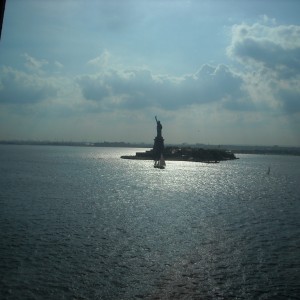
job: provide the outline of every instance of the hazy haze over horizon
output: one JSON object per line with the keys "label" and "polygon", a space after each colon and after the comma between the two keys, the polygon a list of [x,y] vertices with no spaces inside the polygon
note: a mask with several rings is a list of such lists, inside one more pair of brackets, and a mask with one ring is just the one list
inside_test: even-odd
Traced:
{"label": "hazy haze over horizon", "polygon": [[287,145],[300,146],[300,20],[298,14],[300,10],[300,2],[291,0],[259,1],[184,0],[180,1],[157,0],[69,1],[8,0],[6,5],[0,45],[0,140],[46,140],[152,142],[156,133],[154,115],[162,121],[165,143],[192,143],[266,145]]}

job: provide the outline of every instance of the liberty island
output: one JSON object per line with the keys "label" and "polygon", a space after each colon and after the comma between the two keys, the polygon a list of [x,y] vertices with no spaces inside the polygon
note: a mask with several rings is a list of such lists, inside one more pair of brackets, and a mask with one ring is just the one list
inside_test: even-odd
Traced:
{"label": "liberty island", "polygon": [[196,162],[217,163],[221,161],[237,159],[235,155],[230,151],[222,149],[208,149],[189,147],[184,147],[172,146],[164,147],[164,139],[162,136],[162,125],[155,115],[155,119],[157,124],[157,134],[154,140],[154,144],[152,149],[144,152],[137,152],[135,156],[131,156],[125,155],[120,158],[126,159],[149,160],[154,160],[154,167],[159,168],[165,168],[165,159],[171,161],[192,161]]}

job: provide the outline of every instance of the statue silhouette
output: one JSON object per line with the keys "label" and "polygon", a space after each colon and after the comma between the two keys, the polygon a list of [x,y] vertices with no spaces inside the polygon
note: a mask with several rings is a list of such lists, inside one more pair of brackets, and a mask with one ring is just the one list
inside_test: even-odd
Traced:
{"label": "statue silhouette", "polygon": [[154,140],[154,144],[153,149],[154,160],[156,160],[156,161],[160,159],[162,154],[163,154],[164,148],[164,140],[162,136],[162,127],[161,123],[157,118],[157,116],[155,116],[155,118],[157,125],[157,135]]}
{"label": "statue silhouette", "polygon": [[160,122],[159,120],[158,122],[156,115],[155,118],[157,125],[157,137],[161,138],[162,136],[162,126]]}

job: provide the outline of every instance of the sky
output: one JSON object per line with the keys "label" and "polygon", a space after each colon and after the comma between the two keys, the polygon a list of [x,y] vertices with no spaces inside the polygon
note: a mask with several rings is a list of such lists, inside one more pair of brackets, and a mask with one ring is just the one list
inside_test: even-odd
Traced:
{"label": "sky", "polygon": [[294,0],[91,0],[7,0],[0,44],[0,140],[36,140],[96,142],[115,141],[152,143],[156,133],[155,115],[161,121],[163,128],[162,133],[166,144],[183,143],[300,146],[300,1]]}

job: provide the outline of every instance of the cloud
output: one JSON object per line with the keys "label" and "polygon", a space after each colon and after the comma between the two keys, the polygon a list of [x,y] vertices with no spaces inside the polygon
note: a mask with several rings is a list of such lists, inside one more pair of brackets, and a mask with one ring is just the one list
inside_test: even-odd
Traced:
{"label": "cloud", "polygon": [[99,56],[95,58],[88,61],[87,64],[90,65],[97,67],[104,68],[106,68],[108,66],[111,56],[110,52],[108,50],[104,50],[104,52]]}
{"label": "cloud", "polygon": [[101,76],[95,76],[83,75],[85,76],[80,76],[77,80],[77,82],[81,88],[84,97],[88,100],[101,101],[106,97],[110,95],[110,87],[107,85],[105,83]]}
{"label": "cloud", "polygon": [[87,75],[78,77],[77,81],[81,89],[85,99],[95,101],[109,106],[113,109],[121,108],[126,109],[139,109],[149,107],[155,107],[170,110],[176,110],[194,104],[204,104],[213,102],[230,101],[247,97],[243,88],[243,79],[237,74],[232,71],[228,66],[222,65],[215,67],[208,65],[203,65],[198,72],[178,77],[173,77],[166,75],[154,75],[149,70],[143,69],[117,70],[112,70],[101,73],[97,75]]}
{"label": "cloud", "polygon": [[258,67],[263,68],[269,71],[275,72],[278,77],[283,79],[298,76],[300,71],[300,26],[292,25],[271,26],[263,24],[256,23],[252,25],[242,24],[233,26],[232,31],[232,40],[231,44],[227,49],[229,56],[237,60],[248,67],[254,64]]}
{"label": "cloud", "polygon": [[35,74],[30,74],[20,71],[15,70],[11,68],[3,67],[0,78],[0,103],[5,104],[30,104],[39,102],[54,96],[56,95],[56,89],[47,78],[43,78]]}
{"label": "cloud", "polygon": [[31,71],[41,71],[42,67],[48,64],[48,61],[44,60],[45,59],[39,60],[31,56],[26,53],[22,55],[25,59],[25,66]]}
{"label": "cloud", "polygon": [[54,65],[57,69],[61,69],[64,68],[64,65],[58,61],[56,61],[55,60]]}
{"label": "cloud", "polygon": [[208,65],[204,65],[196,75],[196,85],[197,87],[196,92],[200,97],[198,101],[202,98],[202,102],[211,101],[218,101],[226,99],[230,99],[234,100],[244,96],[243,85],[243,79],[237,74],[232,71],[229,67],[224,65],[220,65],[215,68]]}
{"label": "cloud", "polygon": [[[299,106],[300,96],[299,86],[300,74],[300,26],[292,25],[277,25],[273,19],[270,25],[265,23],[269,21],[266,17],[262,24],[256,23],[251,25],[243,24],[236,25],[232,27],[232,38],[231,43],[227,50],[228,56],[237,61],[244,67],[244,77],[247,88],[255,101],[260,98],[266,104],[275,111],[280,111],[287,114],[296,114],[300,112]],[[259,95],[258,91],[262,91]]]}
{"label": "cloud", "polygon": [[283,107],[284,111],[285,111],[290,114],[300,113],[300,89],[299,87],[296,89],[289,89],[287,88],[279,89],[277,93],[277,97],[280,99],[282,107]]}

